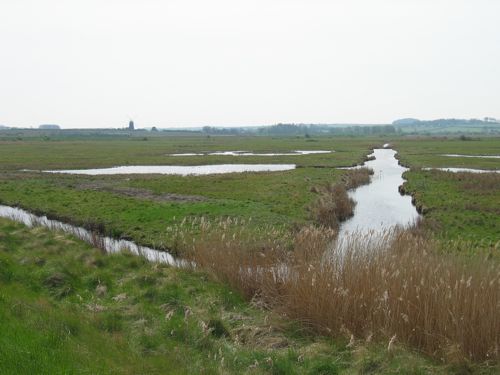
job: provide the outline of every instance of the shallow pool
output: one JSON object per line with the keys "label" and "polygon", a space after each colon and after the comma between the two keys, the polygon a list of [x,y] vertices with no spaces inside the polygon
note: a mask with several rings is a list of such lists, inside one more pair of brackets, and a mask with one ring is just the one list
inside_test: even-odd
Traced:
{"label": "shallow pool", "polygon": [[268,172],[292,170],[296,168],[296,164],[216,164],[212,165],[184,166],[121,166],[108,168],[94,169],[57,170],[46,170],[43,172],[52,173],[79,174],[84,175],[104,175],[127,174],[155,174],[178,175],[186,176],[189,175],[205,175],[231,173],[254,172]]}

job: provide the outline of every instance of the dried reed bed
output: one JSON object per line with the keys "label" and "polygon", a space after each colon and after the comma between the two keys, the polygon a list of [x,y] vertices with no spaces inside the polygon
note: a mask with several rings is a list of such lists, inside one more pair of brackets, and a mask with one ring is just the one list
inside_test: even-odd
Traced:
{"label": "dried reed bed", "polygon": [[455,256],[439,255],[434,251],[434,244],[416,231],[395,231],[378,238],[352,236],[339,247],[334,242],[335,233],[331,230],[311,227],[303,229],[292,238],[274,232],[270,229],[261,233],[257,240],[238,237],[238,231],[223,222],[213,224],[205,223],[200,239],[185,245],[185,254],[197,267],[212,273],[216,277],[242,292],[249,299],[255,299],[322,334],[349,337],[352,341],[376,339],[405,344],[445,361],[471,360],[476,361],[498,361],[500,341],[500,267],[498,263],[483,259],[465,261]]}
{"label": "dried reed bed", "polygon": [[355,204],[352,198],[349,197],[348,190],[353,189],[370,182],[370,177],[373,173],[373,170],[368,168],[356,168],[346,172],[339,183],[334,184],[330,183],[323,186],[313,188],[312,191],[319,194],[318,198],[309,206],[310,217],[319,225],[334,229],[338,228],[341,222],[345,221],[353,215]]}
{"label": "dried reed bed", "polygon": [[352,198],[349,197],[347,190],[343,184],[329,184],[317,189],[320,192],[318,197],[309,207],[310,217],[318,224],[330,228],[337,229],[342,221],[344,221],[352,216],[354,211],[355,203]]}
{"label": "dried reed bed", "polygon": [[358,187],[370,183],[370,178],[374,173],[373,169],[364,167],[361,168],[357,168],[350,170],[342,177],[342,181],[345,186],[347,190],[354,189]]}

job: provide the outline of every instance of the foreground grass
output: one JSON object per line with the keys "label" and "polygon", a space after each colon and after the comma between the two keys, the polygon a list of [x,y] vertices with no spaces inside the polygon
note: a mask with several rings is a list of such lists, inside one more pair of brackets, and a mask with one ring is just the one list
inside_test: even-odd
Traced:
{"label": "foreground grass", "polygon": [[[76,374],[255,373],[292,374],[381,373],[453,373],[458,367],[437,365],[396,345],[389,354],[384,345],[361,342],[348,344],[348,338],[332,340],[313,337],[297,324],[285,320],[275,313],[248,305],[239,293],[211,280],[206,274],[180,270],[157,264],[148,263],[141,258],[126,254],[107,255],[72,238],[40,228],[31,229],[0,218],[0,349],[0,374]],[[489,373],[488,368],[473,367],[469,369]]]}

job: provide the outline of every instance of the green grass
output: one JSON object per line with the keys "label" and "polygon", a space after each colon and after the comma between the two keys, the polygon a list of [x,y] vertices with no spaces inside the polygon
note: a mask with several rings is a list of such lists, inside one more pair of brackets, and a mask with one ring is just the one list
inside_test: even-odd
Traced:
{"label": "green grass", "polygon": [[471,241],[475,243],[477,247],[493,249],[495,245],[500,239],[500,176],[492,176],[469,174],[456,174],[440,171],[429,171],[416,170],[404,173],[408,181],[405,185],[406,190],[414,196],[418,204],[425,207],[425,219],[424,224],[439,238]]}
{"label": "green grass", "polygon": [[[307,207],[316,195],[309,190],[313,186],[336,180],[343,172],[334,169],[314,168],[302,168],[288,172],[231,174],[197,177],[159,176],[137,177],[113,177],[103,178],[45,175],[32,175],[15,181],[12,177],[0,178],[0,202],[9,205],[18,205],[30,210],[84,226],[103,227],[106,234],[133,239],[143,244],[164,247],[170,247],[171,238],[167,228],[187,217],[227,217],[252,218],[253,225],[290,225],[296,223],[303,223],[309,219]],[[134,197],[128,197],[113,192],[82,188],[80,186],[86,183],[94,185],[110,184],[114,187],[129,187],[146,189],[154,194],[169,193],[201,196],[207,199],[200,202],[180,202],[168,201],[162,202]]]}
{"label": "green grass", "polygon": [[[363,139],[240,137],[153,137],[144,142],[139,139],[94,140],[18,141],[0,142],[0,156],[4,172],[0,175],[0,203],[19,206],[35,212],[81,225],[101,228],[105,234],[132,239],[142,244],[165,248],[172,248],[172,239],[166,228],[188,217],[225,217],[252,218],[253,225],[286,225],[302,224],[309,220],[308,206],[315,196],[310,190],[314,186],[334,181],[344,172],[331,168],[317,168],[358,164],[369,151],[370,146],[381,142],[370,138]],[[301,166],[293,171],[266,173],[239,173],[203,176],[132,175],[122,176],[83,176],[51,174],[17,171],[21,169],[78,168],[134,164],[206,164],[210,163],[297,163]],[[221,156],[199,157],[168,157],[168,153],[223,150],[288,151],[297,149],[324,149],[337,151],[331,154],[275,157],[243,157]],[[202,197],[204,201],[161,201],[161,195],[166,193]],[[130,196],[123,194],[124,189],[128,191],[139,189],[148,193],[147,199],[137,194]]]}
{"label": "green grass", "polygon": [[[406,182],[406,191],[414,196],[418,204],[424,206],[426,211],[424,223],[439,239],[472,241],[477,248],[492,250],[499,238],[500,228],[500,189],[493,184],[480,183],[486,177],[473,174],[469,174],[459,178],[453,173],[434,171],[421,171],[422,167],[451,167],[485,169],[500,169],[500,159],[463,158],[441,156],[445,154],[482,155],[500,155],[500,138],[474,138],[470,140],[462,140],[457,137],[419,138],[396,139],[391,143],[398,151],[400,162],[413,169],[405,174]],[[475,184],[477,188],[473,189],[466,186]]]}
{"label": "green grass", "polygon": [[[381,144],[382,140],[375,138],[344,138],[322,137],[314,138],[292,137],[275,137],[210,136],[167,136],[150,138],[145,141],[140,138],[83,140],[78,138],[71,140],[42,140],[0,141],[0,151],[1,169],[6,170],[33,169],[71,169],[109,167],[121,165],[188,165],[238,163],[276,163],[297,164],[301,166],[350,166],[359,162],[373,145]],[[263,152],[289,152],[293,150],[325,150],[336,151],[335,155],[323,154],[300,156],[193,156],[185,157],[167,156],[172,153],[191,153],[211,151],[234,151],[236,150]]]}
{"label": "green grass", "polygon": [[[500,154],[500,138],[488,138],[464,141],[457,138],[396,138],[392,139],[319,137],[306,139],[301,137],[208,137],[198,136],[164,136],[152,137],[145,141],[140,138],[120,138],[7,141],[0,142],[0,156],[4,172],[0,175],[0,203],[19,206],[78,224],[102,228],[106,234],[132,239],[143,244],[166,248],[172,247],[172,236],[166,229],[186,217],[227,217],[252,218],[254,225],[302,225],[311,218],[307,208],[316,196],[310,191],[312,187],[337,181],[342,172],[333,168],[314,168],[358,164],[368,152],[370,147],[389,141],[398,151],[401,162],[413,168],[426,167],[461,167],[493,169],[500,168],[500,161],[496,159],[454,158],[440,156],[447,153],[464,154]],[[436,222],[441,231],[449,234],[448,238],[456,238],[459,233],[468,238],[491,240],[497,229],[497,218],[493,217],[491,207],[498,207],[496,194],[485,196],[474,212],[464,211],[462,203],[475,201],[470,192],[457,193],[460,189],[456,182],[445,174],[421,174],[412,172],[408,174],[410,191],[419,193],[420,204],[433,208],[428,217]],[[269,173],[251,173],[188,177],[153,175],[103,176],[81,176],[18,172],[19,169],[78,168],[105,167],[116,165],[238,163],[258,163],[298,163],[301,167],[292,171]],[[170,157],[165,155],[173,153],[225,150],[271,151],[290,151],[296,149],[317,149],[336,150],[333,154],[277,157],[243,157],[221,156],[199,157]],[[202,201],[161,201],[161,195],[171,193],[206,198]],[[148,197],[123,195],[123,191],[133,189],[149,193]]]}
{"label": "green grass", "polygon": [[[384,344],[357,342],[354,347],[347,348],[348,339],[339,342],[309,335],[300,325],[247,304],[237,293],[215,282],[207,275],[151,264],[127,254],[107,256],[77,240],[41,229],[29,229],[1,218],[0,224],[0,374],[40,374],[233,373],[315,374],[358,373],[495,373],[495,368],[460,363],[439,365],[399,347],[395,353],[387,354]],[[500,154],[500,138],[465,141],[456,139],[402,138],[387,140],[372,138],[295,138],[174,136],[149,138],[32,140],[0,141],[0,203],[16,205],[78,224],[102,228],[108,234],[132,239],[142,244],[169,248],[173,239],[167,229],[187,217],[226,217],[253,218],[252,226],[269,225],[292,227],[309,221],[308,205],[317,196],[309,190],[314,186],[336,181],[343,172],[330,167],[352,165],[361,161],[371,147],[389,141],[398,149],[401,162],[412,167],[442,167],[499,168],[499,160],[441,157],[445,153],[470,154]],[[448,173],[414,170],[407,173],[407,187],[427,209],[426,221],[440,239],[470,239],[479,247],[488,248],[498,241],[500,198],[498,188],[482,189],[478,194]],[[87,168],[129,165],[207,164],[212,163],[297,163],[301,167],[288,172],[235,174],[191,177],[149,175],[133,176],[77,176],[19,172],[22,168],[33,169]],[[296,149],[324,149],[337,151],[326,155],[271,157],[167,157],[168,153],[226,150],[271,151],[290,151]],[[204,197],[202,201],[160,201],[165,193]],[[148,192],[147,197],[122,194],[128,189]],[[213,333],[206,333],[205,325],[213,329]],[[107,287],[105,292],[96,289],[100,285]],[[123,301],[112,299],[124,294]],[[193,312],[184,319],[187,308]]]}
{"label": "green grass", "polygon": [[[40,228],[31,229],[0,218],[0,349],[0,374],[156,374],[241,373],[304,374],[371,373],[378,374],[414,373],[454,373],[453,367],[439,365],[399,347],[389,355],[382,345],[359,342],[351,348],[346,347],[347,342],[309,336],[300,326],[270,312],[250,306],[234,291],[211,280],[207,275],[149,263],[141,258],[126,254],[105,255],[75,239]],[[493,369],[472,366],[473,371],[493,374]]]}
{"label": "green grass", "polygon": [[445,154],[476,155],[500,155],[500,138],[496,137],[475,138],[472,140],[461,140],[457,137],[453,138],[439,137],[434,138],[426,137],[420,138],[404,138],[394,139],[391,143],[398,151],[400,161],[405,165],[413,168],[432,167],[456,167],[486,169],[500,169],[500,159],[462,158],[441,156]]}

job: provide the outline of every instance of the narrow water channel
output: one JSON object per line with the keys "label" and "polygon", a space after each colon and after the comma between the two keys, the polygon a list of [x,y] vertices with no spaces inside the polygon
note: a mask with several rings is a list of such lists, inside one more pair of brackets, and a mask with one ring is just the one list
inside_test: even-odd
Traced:
{"label": "narrow water channel", "polygon": [[0,205],[0,217],[4,217],[23,224],[29,227],[41,226],[56,231],[60,231],[74,236],[94,246],[102,249],[109,253],[115,253],[123,251],[128,251],[133,254],[143,256],[150,261],[164,263],[176,266],[181,266],[184,262],[175,259],[172,255],[167,252],[153,249],[148,247],[138,245],[131,241],[100,236],[85,229],[55,220],[48,219],[46,216],[37,216],[19,208],[2,205]]}
{"label": "narrow water channel", "polygon": [[392,149],[383,149],[375,149],[373,155],[376,159],[365,162],[364,167],[373,169],[374,173],[369,184],[360,187],[349,193],[351,197],[356,203],[353,217],[342,224],[339,233],[339,239],[347,237],[351,234],[356,233],[363,235],[387,232],[396,226],[407,227],[413,224],[420,217],[409,196],[404,196],[399,193],[398,188],[404,181],[402,175],[407,169],[401,166],[395,157],[396,151]]}

